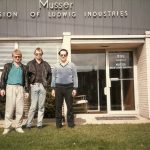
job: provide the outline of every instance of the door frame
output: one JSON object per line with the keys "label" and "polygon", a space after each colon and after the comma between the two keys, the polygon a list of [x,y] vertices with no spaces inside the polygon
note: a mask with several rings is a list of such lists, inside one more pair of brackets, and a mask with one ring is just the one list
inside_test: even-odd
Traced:
{"label": "door frame", "polygon": [[[112,112],[111,108],[111,104],[110,100],[111,102],[110,93],[111,95],[110,91],[111,83],[110,77],[109,62],[109,52],[113,52],[115,50],[107,50],[106,48],[106,88],[105,86],[107,101],[107,114],[114,115],[112,114],[122,115],[126,115],[124,114],[130,115],[128,114],[134,115],[132,114],[137,114],[137,108],[138,110],[137,101],[137,97],[138,99],[137,92],[138,94],[137,87],[137,64],[135,54],[135,50],[134,52],[132,48],[132,50],[128,50],[128,51],[132,51],[133,53],[133,68],[134,76],[133,74],[134,84],[134,94],[135,106],[135,110],[115,110],[117,111],[113,110]],[[120,52],[119,50],[118,52]]]}

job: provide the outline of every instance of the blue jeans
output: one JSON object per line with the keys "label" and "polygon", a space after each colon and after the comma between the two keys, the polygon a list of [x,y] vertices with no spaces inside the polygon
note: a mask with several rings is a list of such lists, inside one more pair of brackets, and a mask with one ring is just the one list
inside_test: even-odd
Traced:
{"label": "blue jeans", "polygon": [[43,106],[45,105],[46,91],[42,84],[40,83],[36,83],[32,85],[31,86],[31,105],[29,111],[27,125],[27,127],[31,127],[32,121],[34,117],[37,107],[38,107],[38,114],[37,123],[37,127],[40,126],[42,126],[42,122],[43,120],[45,107]]}

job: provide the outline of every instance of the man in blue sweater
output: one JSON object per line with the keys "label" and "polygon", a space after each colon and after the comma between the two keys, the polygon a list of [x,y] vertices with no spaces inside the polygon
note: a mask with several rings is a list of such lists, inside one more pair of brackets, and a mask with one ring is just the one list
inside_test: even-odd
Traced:
{"label": "man in blue sweater", "polygon": [[64,97],[66,102],[67,108],[67,119],[68,127],[74,127],[74,123],[73,104],[73,97],[76,95],[78,86],[78,80],[77,73],[75,65],[67,60],[68,52],[66,49],[61,49],[58,54],[59,54],[60,62],[55,65],[53,70],[52,73],[52,80],[51,84],[52,90],[52,97],[53,95],[56,99],[56,126],[57,128],[61,128],[62,126],[62,108]]}

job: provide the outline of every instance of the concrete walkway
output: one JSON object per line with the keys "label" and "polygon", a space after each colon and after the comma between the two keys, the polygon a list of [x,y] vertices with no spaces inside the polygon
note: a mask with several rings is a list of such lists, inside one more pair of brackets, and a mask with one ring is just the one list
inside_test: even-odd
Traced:
{"label": "concrete walkway", "polygon": [[[83,115],[80,114],[79,116],[77,115],[76,114],[75,123],[77,125],[94,124],[135,124],[150,123],[150,119],[147,119],[140,116],[129,117],[128,118],[124,117],[105,117],[99,116],[101,117],[96,116],[98,117],[92,116],[88,116],[83,114]],[[43,124],[48,125],[55,125],[55,120],[54,118],[52,119],[44,119]],[[0,120],[0,128],[3,128],[4,124],[4,120]],[[34,125],[36,125],[36,119],[34,119],[33,124]],[[25,124],[26,123],[26,119],[25,118],[23,124]],[[66,124],[65,122],[64,124]]]}
{"label": "concrete walkway", "polygon": [[101,116],[89,115],[87,118],[87,116],[83,114],[83,115],[80,114],[78,118],[78,115],[76,115],[76,119],[75,119],[77,124],[137,124],[146,123],[150,123],[150,119],[144,118],[140,116],[118,116],[120,117],[116,116],[118,117],[114,116]]}

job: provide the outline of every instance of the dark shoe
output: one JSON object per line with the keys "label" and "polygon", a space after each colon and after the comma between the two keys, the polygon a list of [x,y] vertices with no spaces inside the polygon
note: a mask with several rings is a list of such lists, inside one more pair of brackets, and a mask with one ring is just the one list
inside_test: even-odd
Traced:
{"label": "dark shoe", "polygon": [[27,127],[25,128],[30,130],[31,128],[31,126],[25,126]]}
{"label": "dark shoe", "polygon": [[37,126],[38,129],[42,129],[42,126]]}
{"label": "dark shoe", "polygon": [[73,123],[72,125],[68,125],[69,128],[74,128],[75,126]]}
{"label": "dark shoe", "polygon": [[57,130],[58,128],[62,128],[64,126],[62,125],[56,125]]}
{"label": "dark shoe", "polygon": [[25,129],[26,127],[26,125],[22,125],[22,128]]}

